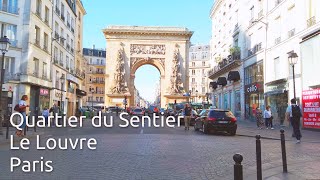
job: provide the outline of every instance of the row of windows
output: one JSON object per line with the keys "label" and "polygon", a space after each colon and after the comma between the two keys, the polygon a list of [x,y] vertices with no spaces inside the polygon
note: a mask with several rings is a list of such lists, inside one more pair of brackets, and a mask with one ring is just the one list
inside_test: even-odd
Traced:
{"label": "row of windows", "polygon": [[64,62],[64,54],[63,51],[60,50],[60,54],[58,48],[56,47],[54,47],[54,63],[66,68],[68,70],[74,71],[74,60],[67,55],[65,57],[66,57]]}
{"label": "row of windows", "polygon": [[[198,91],[194,88],[192,88],[192,93],[191,91],[192,95],[198,95],[197,92]],[[201,90],[202,94],[206,93],[206,87],[202,87],[202,92]],[[199,91],[198,93],[200,93]]]}
{"label": "row of windows", "polygon": [[[55,3],[55,11],[58,16],[60,16],[60,17],[63,22],[66,21],[67,26],[72,32],[73,33],[74,33],[75,21],[74,17],[71,17],[71,13],[66,9],[64,4],[62,1],[60,4],[60,0],[56,0]],[[67,15],[65,18],[65,11],[67,12],[66,15]]]}
{"label": "row of windows", "polygon": [[[71,38],[70,38],[69,34],[66,35],[66,39],[64,36],[64,30],[61,26],[60,31],[60,35],[59,32],[59,25],[56,21],[55,24],[55,35],[54,35],[57,42],[60,43],[61,46],[66,48],[66,50],[70,52],[72,54],[74,54],[74,40]],[[66,44],[65,42],[66,40]]]}
{"label": "row of windows", "polygon": [[[40,0],[36,0],[36,14],[42,21],[42,1]],[[49,27],[50,25],[49,26],[50,19],[50,11],[48,7],[46,6],[45,5],[44,14],[44,21]]]}

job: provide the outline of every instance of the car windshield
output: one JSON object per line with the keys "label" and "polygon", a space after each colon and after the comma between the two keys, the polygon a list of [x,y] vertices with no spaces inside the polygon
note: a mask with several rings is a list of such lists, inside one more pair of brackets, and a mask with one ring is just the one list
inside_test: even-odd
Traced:
{"label": "car windshield", "polygon": [[134,112],[142,112],[142,109],[134,109]]}
{"label": "car windshield", "polygon": [[209,112],[208,117],[213,118],[219,118],[230,117],[234,117],[232,113],[233,112],[227,111],[219,111],[213,110]]}

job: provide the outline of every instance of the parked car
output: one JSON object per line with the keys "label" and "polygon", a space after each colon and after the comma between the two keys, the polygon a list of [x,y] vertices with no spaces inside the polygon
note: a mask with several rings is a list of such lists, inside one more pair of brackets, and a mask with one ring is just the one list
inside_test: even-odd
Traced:
{"label": "parked car", "polygon": [[212,109],[208,110],[204,110],[200,113],[200,117],[198,117],[195,121],[194,129],[197,131],[201,130],[202,132],[206,134],[210,132],[226,132],[233,136],[236,135],[237,125],[237,121],[236,117],[232,114],[232,112],[228,110],[215,109]]}
{"label": "parked car", "polygon": [[109,107],[108,108],[108,112],[111,113],[116,113],[118,109],[119,114],[120,112],[120,111],[119,107],[115,106],[111,106]]}
{"label": "parked car", "polygon": [[[190,124],[192,127],[195,123],[196,118],[198,117],[198,112],[197,114],[196,110],[192,110],[190,122]],[[180,110],[179,110],[176,116],[177,119],[179,115],[180,116],[183,116],[183,118],[180,118],[180,124],[183,125],[184,123],[184,110],[182,109]]]}
{"label": "parked car", "polygon": [[145,111],[143,109],[139,108],[135,108],[132,112],[131,114],[134,116],[144,116],[145,115]]}

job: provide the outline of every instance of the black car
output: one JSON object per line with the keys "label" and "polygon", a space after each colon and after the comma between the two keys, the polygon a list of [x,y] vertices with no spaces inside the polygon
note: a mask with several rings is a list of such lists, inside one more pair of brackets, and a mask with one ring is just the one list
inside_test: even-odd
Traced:
{"label": "black car", "polygon": [[200,113],[200,117],[196,119],[194,127],[195,131],[201,130],[206,134],[210,132],[226,132],[234,136],[236,134],[237,126],[237,121],[236,117],[232,114],[232,112],[228,110],[215,109],[212,109],[204,111]]}

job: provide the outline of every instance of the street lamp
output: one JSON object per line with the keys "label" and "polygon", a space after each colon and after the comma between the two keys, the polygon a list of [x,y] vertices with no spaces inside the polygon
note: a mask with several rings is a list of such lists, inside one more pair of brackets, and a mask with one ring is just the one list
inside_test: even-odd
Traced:
{"label": "street lamp", "polygon": [[[9,38],[8,40],[7,36],[5,36],[0,39],[0,49],[2,53],[2,59],[0,73],[1,77],[0,84],[0,102],[2,101],[2,85],[4,82],[4,78],[5,70],[4,65],[5,57],[5,53],[9,51],[8,50],[10,45]],[[0,103],[0,134],[0,135],[4,134],[2,132],[2,122],[1,120],[3,116],[2,115],[3,110],[2,103]]]}
{"label": "street lamp", "polygon": [[295,52],[291,52],[288,57],[289,64],[292,66],[293,82],[294,100],[295,98],[296,100],[296,96],[295,81],[295,63],[296,65],[298,60],[298,56]]}

